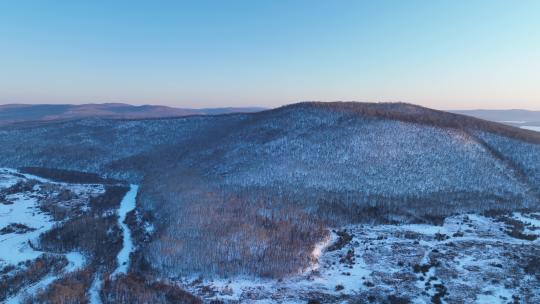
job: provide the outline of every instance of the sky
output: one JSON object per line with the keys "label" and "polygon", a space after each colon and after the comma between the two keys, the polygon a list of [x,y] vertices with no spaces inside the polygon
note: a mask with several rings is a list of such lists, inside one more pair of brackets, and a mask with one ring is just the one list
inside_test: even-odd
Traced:
{"label": "sky", "polygon": [[495,109],[518,108],[540,110],[540,0],[456,0],[286,1],[274,0],[180,1],[94,0],[90,1],[40,0],[0,0],[0,103],[86,103],[119,102],[135,104],[159,104],[182,107],[260,106],[271,107],[301,101],[327,101],[348,100],[378,102],[403,101],[440,109]]}

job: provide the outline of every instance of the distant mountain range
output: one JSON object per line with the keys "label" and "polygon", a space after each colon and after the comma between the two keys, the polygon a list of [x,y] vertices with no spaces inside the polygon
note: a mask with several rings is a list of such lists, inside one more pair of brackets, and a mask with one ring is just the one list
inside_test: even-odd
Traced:
{"label": "distant mountain range", "polygon": [[79,105],[69,104],[12,104],[0,105],[0,125],[28,121],[42,121],[65,120],[88,118],[138,119],[153,118],[176,117],[198,115],[212,115],[234,113],[244,113],[257,112],[265,109],[258,107],[237,107],[215,108],[192,109],[186,108],[177,108],[165,106],[149,105],[136,106],[122,103],[105,103],[101,104],[83,104]]}
{"label": "distant mountain range", "polygon": [[[0,125],[30,121],[39,122],[59,120],[68,120],[86,118],[132,119],[167,118],[200,115],[215,115],[235,113],[251,113],[266,110],[266,108],[260,107],[234,107],[212,108],[181,108],[158,105],[145,105],[137,106],[121,103],[98,103],[94,104],[10,104],[0,105]],[[461,110],[449,111],[453,113],[476,117],[481,119],[504,123],[516,126],[540,126],[540,111],[534,111],[517,109],[501,110],[489,110],[480,109],[476,110]]]}
{"label": "distant mountain range", "polygon": [[487,120],[506,123],[508,124],[520,126],[521,125],[540,126],[540,111],[533,111],[517,109],[512,109],[508,110],[461,110],[451,111],[451,112],[475,117]]}

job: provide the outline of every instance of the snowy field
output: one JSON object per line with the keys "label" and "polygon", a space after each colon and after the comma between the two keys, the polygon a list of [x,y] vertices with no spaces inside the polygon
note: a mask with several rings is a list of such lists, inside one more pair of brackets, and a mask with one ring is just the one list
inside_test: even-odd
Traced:
{"label": "snowy field", "polygon": [[[375,226],[363,225],[343,227],[333,231],[331,239],[322,250],[322,254],[318,256],[318,249],[314,250],[314,258],[318,265],[297,276],[279,281],[248,278],[235,278],[215,280],[200,278],[178,281],[183,287],[208,300],[219,299],[226,302],[259,303],[305,303],[309,300],[318,300],[322,303],[355,302],[359,303],[408,300],[412,303],[507,303],[516,301],[520,303],[540,303],[540,214],[525,214],[515,213],[510,216],[485,217],[473,214],[448,218],[442,226],[422,225],[383,225]],[[508,223],[523,223],[522,232],[527,239],[512,236],[511,227]]]}
{"label": "snowy field", "polygon": [[[13,170],[1,168],[0,173],[0,190],[4,190],[0,202],[0,229],[4,229],[0,234],[0,267],[9,264],[17,264],[24,261],[34,259],[44,253],[33,249],[31,244],[35,242],[40,234],[52,228],[55,222],[51,216],[40,209],[40,201],[59,195],[58,191],[67,189],[76,195],[78,199],[70,201],[69,204],[86,203],[89,195],[96,195],[103,192],[103,187],[99,185],[72,185],[55,183],[26,174],[20,174]],[[8,189],[20,182],[28,182],[29,189]],[[48,187],[43,187],[45,182]],[[56,187],[50,185],[60,185]],[[33,181],[37,181],[34,185]]]}
{"label": "snowy field", "polygon": [[[40,251],[37,246],[39,236],[61,221],[55,220],[51,214],[43,210],[44,204],[54,204],[72,212],[88,209],[89,198],[104,193],[103,185],[89,185],[57,183],[30,175],[20,174],[16,170],[0,168],[0,261],[1,279],[8,283],[14,275],[19,275],[30,268],[37,259],[48,258],[52,261],[56,261],[61,265],[60,269],[50,266],[45,266],[45,274],[36,278],[32,277],[24,286],[10,286],[18,291],[14,293],[4,291],[3,297],[7,296],[6,303],[21,303],[26,295],[31,295],[43,289],[62,275],[82,268],[87,262],[85,256],[78,252],[71,252],[64,254],[53,253]],[[35,274],[27,273],[29,277]],[[62,220],[67,220],[68,216]]]}
{"label": "snowy field", "polygon": [[526,129],[540,132],[540,126],[521,126],[522,129]]}

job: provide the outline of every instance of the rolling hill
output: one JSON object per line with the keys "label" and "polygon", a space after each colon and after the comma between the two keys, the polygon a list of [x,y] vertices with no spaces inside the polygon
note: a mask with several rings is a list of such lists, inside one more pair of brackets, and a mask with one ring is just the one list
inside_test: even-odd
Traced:
{"label": "rolling hill", "polygon": [[213,276],[251,275],[273,278],[287,277],[309,267],[317,245],[329,237],[328,228],[357,224],[392,224],[417,223],[442,224],[445,218],[465,213],[482,213],[497,214],[515,211],[540,211],[540,133],[457,114],[438,111],[404,103],[314,103],[306,102],[255,113],[152,119],[120,119],[90,118],[34,124],[21,123],[0,128],[0,165],[8,167],[46,167],[89,172],[141,185],[137,201],[137,219],[156,228],[151,237],[137,237],[139,248],[133,258],[134,269],[153,269],[158,277],[170,278],[183,274]]}

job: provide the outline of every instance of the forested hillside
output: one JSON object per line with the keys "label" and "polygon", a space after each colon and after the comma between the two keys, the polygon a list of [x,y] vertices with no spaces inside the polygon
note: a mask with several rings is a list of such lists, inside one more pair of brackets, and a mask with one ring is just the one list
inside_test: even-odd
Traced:
{"label": "forested hillside", "polygon": [[121,120],[89,119],[40,124],[7,126],[0,129],[0,165],[12,167],[48,167],[85,171],[141,184],[137,215],[156,226],[153,236],[143,239],[136,260],[166,276],[199,273],[220,275],[253,274],[269,277],[287,276],[309,267],[314,245],[328,237],[328,228],[354,223],[441,223],[446,216],[468,212],[495,212],[539,209],[540,177],[540,133],[520,129],[465,116],[432,110],[407,104],[322,103],[301,103],[258,113],[143,120]]}

